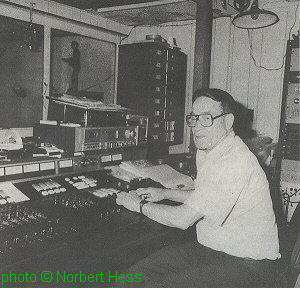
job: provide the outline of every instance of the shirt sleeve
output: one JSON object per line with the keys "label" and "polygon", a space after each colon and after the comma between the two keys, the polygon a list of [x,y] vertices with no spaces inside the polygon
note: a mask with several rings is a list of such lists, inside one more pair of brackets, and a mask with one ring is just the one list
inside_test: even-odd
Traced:
{"label": "shirt sleeve", "polygon": [[218,169],[215,169],[210,171],[206,171],[205,175],[199,175],[195,181],[195,189],[191,196],[185,201],[185,204],[198,211],[203,214],[206,219],[209,220],[216,225],[221,225],[238,199],[242,197],[248,186],[251,172],[242,164],[237,161],[225,166],[219,165]]}

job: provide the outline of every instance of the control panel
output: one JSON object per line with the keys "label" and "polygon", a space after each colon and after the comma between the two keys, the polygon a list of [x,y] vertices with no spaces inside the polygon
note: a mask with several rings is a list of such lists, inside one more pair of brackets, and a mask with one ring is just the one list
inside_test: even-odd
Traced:
{"label": "control panel", "polygon": [[78,156],[68,157],[63,157],[59,159],[48,157],[41,157],[26,159],[20,159],[11,162],[5,161],[0,161],[0,181],[8,181],[40,177],[60,175],[64,173],[75,173],[93,171],[99,170],[106,166],[120,164],[121,161],[142,159],[145,158],[146,152],[146,147],[140,146],[136,147],[129,147],[125,149],[121,148],[117,149],[98,151],[88,151],[76,154]]}
{"label": "control panel", "polygon": [[295,37],[294,39],[287,42],[286,61],[283,88],[282,107],[279,139],[278,146],[278,156],[276,168],[278,177],[280,180],[280,187],[287,221],[289,222],[296,208],[300,201],[300,149],[300,103],[299,58],[299,38]]}
{"label": "control panel", "polygon": [[103,170],[81,173],[72,173],[61,175],[17,182],[3,182],[0,186],[0,252],[3,257],[0,258],[0,266],[5,265],[48,250],[60,245],[64,245],[77,239],[85,239],[97,232],[110,233],[115,230],[140,221],[140,215],[130,212],[115,204],[118,191],[128,191],[142,187],[161,186],[149,179],[135,179],[130,182],[123,181],[112,176],[109,170]]}
{"label": "control panel", "polygon": [[282,169],[280,177],[280,187],[282,195],[287,220],[290,221],[291,218],[297,206],[300,201],[300,173],[299,175],[300,167],[300,163],[299,161],[283,159],[281,165],[281,169]]}
{"label": "control panel", "polygon": [[286,123],[289,123],[300,124],[300,100],[299,102],[300,96],[300,84],[299,82],[297,83],[288,83],[287,101],[286,104]]}
{"label": "control panel", "polygon": [[295,160],[300,160],[300,141],[299,143],[300,135],[300,124],[286,124],[284,127],[283,131],[284,135],[282,146],[282,156],[284,159]]}
{"label": "control panel", "polygon": [[59,125],[39,124],[34,126],[34,135],[40,138],[42,142],[54,144],[61,149],[68,153],[98,150],[104,150],[125,147],[136,147],[139,143],[138,135],[139,126],[111,127],[70,127],[63,124]]}

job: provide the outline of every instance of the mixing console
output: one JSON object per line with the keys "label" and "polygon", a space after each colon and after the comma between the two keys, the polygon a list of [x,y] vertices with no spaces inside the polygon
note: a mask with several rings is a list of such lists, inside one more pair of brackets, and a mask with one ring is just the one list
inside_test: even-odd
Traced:
{"label": "mixing console", "polygon": [[143,187],[160,185],[148,179],[134,179],[129,183],[118,179],[110,175],[107,169],[79,174],[74,174],[14,183],[9,183],[17,190],[22,201],[9,203],[10,196],[4,191],[0,191],[0,256],[0,265],[5,265],[34,255],[69,243],[77,239],[84,239],[92,236],[95,232],[108,233],[130,224],[140,221],[139,214],[130,213],[116,204],[116,195],[120,190],[127,191]]}
{"label": "mixing console", "polygon": [[[0,228],[1,233],[0,236],[0,254],[6,256],[1,258],[1,264],[7,260],[11,256],[15,257],[18,254],[26,247],[28,248],[32,248],[40,245],[42,241],[45,241],[55,237],[59,223],[59,219],[51,218],[47,217],[41,210],[31,206],[29,203],[21,203],[21,204],[2,206],[0,209],[0,217],[1,221]],[[11,255],[12,251],[16,255]]]}

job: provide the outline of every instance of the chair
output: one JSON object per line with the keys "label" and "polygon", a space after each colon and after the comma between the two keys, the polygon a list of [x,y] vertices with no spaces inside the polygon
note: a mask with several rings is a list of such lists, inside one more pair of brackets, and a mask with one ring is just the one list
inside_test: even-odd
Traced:
{"label": "chair", "polygon": [[294,242],[293,249],[291,255],[291,263],[290,261],[291,267],[291,274],[293,286],[296,283],[298,276],[300,273],[300,205],[298,202],[298,205],[296,209],[290,222],[290,224],[289,228],[293,231],[289,233],[294,233],[294,237],[292,238],[293,244]]}
{"label": "chair", "polygon": [[276,280],[276,288],[294,288],[298,277],[300,274],[300,206],[299,203],[292,217],[289,224],[283,230],[279,231],[279,236],[281,247],[281,251],[282,257],[280,265],[281,265],[278,272],[278,276]]}

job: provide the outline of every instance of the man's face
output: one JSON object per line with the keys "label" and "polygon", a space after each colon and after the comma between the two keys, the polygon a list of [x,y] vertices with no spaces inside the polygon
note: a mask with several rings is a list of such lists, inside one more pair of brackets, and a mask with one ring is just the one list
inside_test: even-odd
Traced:
{"label": "man's face", "polygon": [[[203,127],[197,120],[196,126],[192,128],[194,140],[195,145],[197,149],[209,151],[213,149],[222,139],[228,135],[230,131],[226,126],[226,122],[225,118],[229,115],[225,115],[213,120],[213,125],[209,127]],[[219,115],[223,113],[223,110],[220,102],[217,102],[207,97],[203,96],[196,99],[193,105],[192,113],[196,115],[207,113],[211,114],[214,117]]]}

